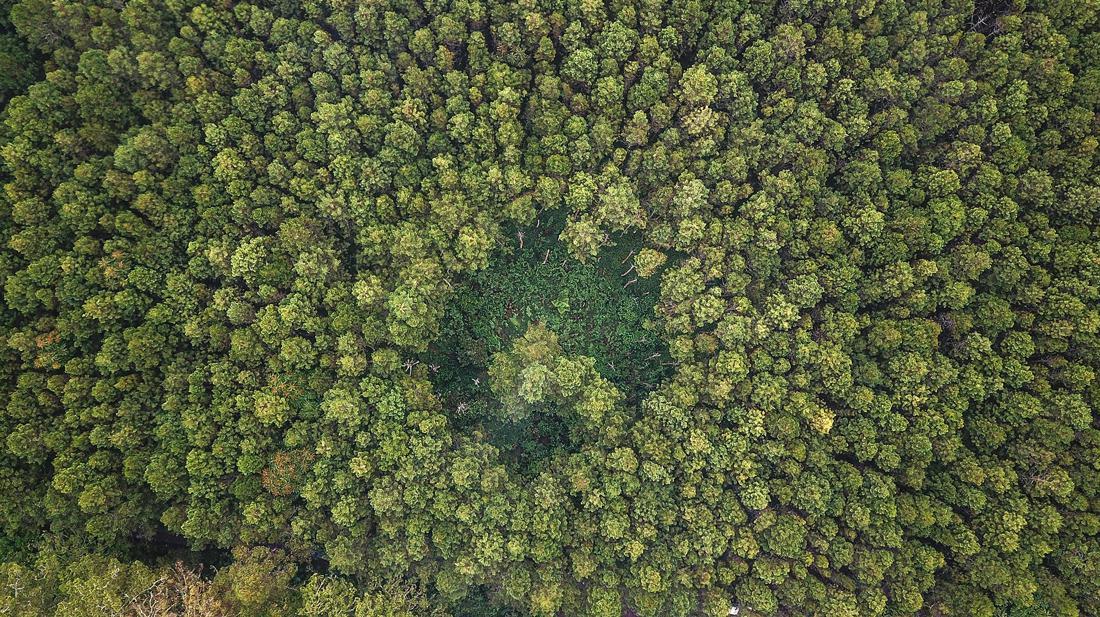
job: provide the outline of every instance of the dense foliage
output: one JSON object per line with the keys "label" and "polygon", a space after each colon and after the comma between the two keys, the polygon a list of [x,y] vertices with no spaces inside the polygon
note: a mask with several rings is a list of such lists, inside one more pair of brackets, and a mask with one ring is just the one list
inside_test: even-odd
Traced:
{"label": "dense foliage", "polygon": [[293,586],[298,569],[281,552],[265,548],[233,551],[234,563],[206,578],[201,566],[190,566],[180,561],[158,563],[124,562],[112,557],[45,551],[31,564],[0,563],[0,583],[5,591],[0,597],[0,614],[13,617],[32,617],[55,614],[70,617],[230,617],[241,615],[263,615],[274,617],[435,617],[445,614],[431,605],[421,589],[390,584],[361,591],[349,580],[314,573]]}
{"label": "dense foliage", "polygon": [[[191,0],[22,0],[9,7],[0,43],[2,115],[0,430],[0,608],[22,614],[426,615],[432,612],[599,616],[750,615],[1100,615],[1100,225],[1100,5],[1094,0],[386,0],[200,4]],[[174,561],[182,549],[220,553],[226,565],[212,579]],[[178,596],[206,603],[185,614]]]}

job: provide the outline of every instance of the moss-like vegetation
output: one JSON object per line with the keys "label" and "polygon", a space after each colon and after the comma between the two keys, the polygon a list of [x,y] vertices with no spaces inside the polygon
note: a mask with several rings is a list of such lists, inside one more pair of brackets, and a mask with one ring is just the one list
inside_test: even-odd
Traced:
{"label": "moss-like vegetation", "polygon": [[517,421],[503,419],[495,411],[499,404],[490,390],[487,368],[494,354],[505,350],[534,323],[540,322],[557,334],[564,353],[595,358],[598,372],[618,387],[633,404],[660,383],[670,366],[666,345],[655,328],[653,308],[659,294],[657,277],[639,278],[632,267],[637,239],[625,235],[586,264],[574,258],[559,238],[563,225],[557,213],[544,213],[534,224],[506,232],[510,241],[492,258],[489,267],[465,278],[447,305],[440,335],[420,358],[457,427],[480,432],[524,469],[534,471],[531,465],[556,450],[569,447],[568,428],[560,417],[551,413],[536,413]]}

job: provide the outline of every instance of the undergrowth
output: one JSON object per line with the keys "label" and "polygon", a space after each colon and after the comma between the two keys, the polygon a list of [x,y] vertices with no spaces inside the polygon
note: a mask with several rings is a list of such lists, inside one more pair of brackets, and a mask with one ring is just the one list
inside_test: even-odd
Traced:
{"label": "undergrowth", "polygon": [[557,449],[568,448],[568,426],[555,414],[535,414],[521,422],[506,421],[493,411],[498,405],[489,388],[487,368],[493,355],[508,348],[532,323],[541,322],[558,335],[565,353],[594,357],[598,371],[622,390],[629,403],[636,403],[659,383],[667,371],[667,347],[654,328],[653,307],[659,294],[659,274],[644,280],[631,272],[632,256],[639,247],[638,239],[627,236],[618,238],[614,246],[605,248],[594,262],[582,263],[570,256],[564,244],[558,240],[564,221],[545,213],[534,225],[507,231],[508,243],[495,254],[488,268],[469,276],[454,293],[447,307],[440,334],[420,360],[429,366],[429,373],[444,404],[456,425],[469,431],[479,431],[521,467],[531,467]]}

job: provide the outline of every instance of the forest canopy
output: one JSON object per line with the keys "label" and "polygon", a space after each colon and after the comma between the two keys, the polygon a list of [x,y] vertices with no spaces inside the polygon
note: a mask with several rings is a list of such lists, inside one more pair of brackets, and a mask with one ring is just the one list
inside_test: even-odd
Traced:
{"label": "forest canopy", "polygon": [[24,616],[577,616],[1084,617],[1100,614],[1100,7],[1096,0],[332,0],[250,2],[175,0],[0,0],[0,613]]}

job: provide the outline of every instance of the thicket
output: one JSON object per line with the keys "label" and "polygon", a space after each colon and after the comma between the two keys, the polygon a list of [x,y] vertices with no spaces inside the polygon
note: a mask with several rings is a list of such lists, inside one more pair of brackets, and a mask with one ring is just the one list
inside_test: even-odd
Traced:
{"label": "thicket", "polygon": [[[22,615],[189,614],[298,615],[507,614],[600,616],[751,615],[1100,615],[1100,160],[1100,4],[1092,0],[580,0],[400,0],[198,3],[191,0],[22,0],[11,5],[0,38],[3,114],[0,214],[0,559],[0,608]],[[199,567],[200,555],[218,555],[219,569]]]}

